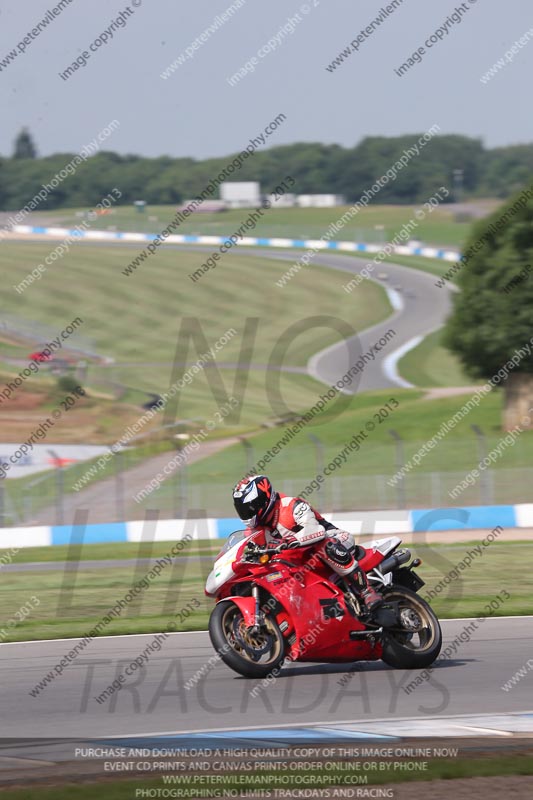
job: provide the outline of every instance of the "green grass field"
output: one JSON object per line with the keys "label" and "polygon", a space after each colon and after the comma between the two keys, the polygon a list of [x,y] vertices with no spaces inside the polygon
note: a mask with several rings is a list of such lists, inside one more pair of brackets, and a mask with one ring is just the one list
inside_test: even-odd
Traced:
{"label": "green grass field", "polygon": [[[330,224],[341,218],[349,206],[342,206],[328,209],[273,208],[265,212],[257,227],[249,231],[248,236],[277,236],[293,238],[320,238]],[[403,206],[375,205],[362,210],[333,237],[337,240],[373,242],[387,241],[397,234],[408,221],[414,218],[414,212],[419,206]],[[159,233],[174,216],[177,209],[173,206],[148,206],[143,214],[128,206],[117,206],[108,214],[99,217],[91,224],[91,228]],[[459,247],[468,235],[471,223],[467,220],[456,221],[455,212],[448,206],[444,205],[427,215],[413,232],[413,237],[433,245],[449,247]],[[247,213],[241,209],[213,214],[198,213],[181,223],[177,233],[212,235],[229,235],[239,228]],[[59,209],[51,212],[43,212],[45,219],[66,226],[74,226],[83,220],[84,209]],[[37,224],[42,215],[36,214],[31,224]],[[485,201],[490,209],[496,204],[492,201]]]}
{"label": "green grass field", "polygon": [[[283,776],[276,770],[261,769],[261,789],[255,788],[254,773],[236,768],[231,775],[226,772],[223,788],[231,796],[253,796],[242,792],[264,791],[264,796],[289,797],[278,792],[302,791],[301,787],[306,786],[308,791],[324,791],[324,796],[347,796],[340,792],[359,791],[369,794],[351,795],[368,797],[391,796],[390,789],[378,789],[385,784],[405,784],[415,781],[419,783],[441,779],[448,780],[450,794],[455,790],[453,778],[465,778],[509,776],[511,797],[526,797],[522,794],[514,794],[526,788],[522,781],[520,789],[516,789],[511,776],[533,776],[533,761],[529,747],[510,753],[496,752],[492,749],[475,757],[470,748],[465,748],[458,758],[431,758],[425,762],[426,767],[423,771],[399,770],[399,761],[374,761],[381,766],[379,771],[366,771],[362,764],[367,758],[350,769],[348,760],[339,758],[342,768],[313,766],[310,757],[308,769],[304,760],[300,769],[286,769]],[[84,779],[84,783],[74,783],[67,779],[53,778],[56,785],[52,787],[38,785],[3,789],[2,796],[7,800],[69,800],[74,797],[84,800],[92,800],[96,797],[108,800],[127,800],[139,796],[163,796],[162,792],[174,791],[176,787],[165,786],[161,777],[150,777],[148,772],[139,772],[135,780],[128,778],[117,780],[104,773],[99,781],[93,776]],[[192,769],[181,774],[182,797],[191,797],[195,789],[201,797],[220,796],[221,784],[217,782],[221,770],[202,773]],[[367,776],[368,785],[355,789],[346,789],[345,776],[350,773],[355,776]],[[317,750],[313,759],[316,765],[320,757]],[[243,790],[243,776],[247,789]],[[431,783],[427,793],[431,796]],[[301,794],[296,796],[318,796]],[[170,766],[167,773],[172,774]]]}
{"label": "green grass field", "polygon": [[[344,510],[400,507],[397,486],[389,487],[386,482],[397,470],[397,454],[391,430],[397,431],[403,441],[403,464],[414,455],[425,442],[436,434],[443,422],[449,420],[470,398],[471,394],[426,400],[418,390],[399,390],[360,395],[347,400],[340,416],[332,403],[329,411],[316,418],[298,433],[264,464],[257,466],[258,461],[282,439],[285,425],[248,438],[253,451],[247,456],[244,446],[237,444],[188,467],[187,481],[196,487],[197,507],[208,509],[213,515],[228,516],[230,507],[229,490],[235,481],[253,467],[267,473],[278,488],[289,494],[300,494],[313,477],[344,449],[355,433],[366,432],[367,422],[376,426],[347,456],[337,470],[327,473],[320,492],[314,491],[307,499],[325,510]],[[480,503],[480,482],[453,501],[447,494],[481,460],[478,442],[470,425],[478,425],[485,434],[487,450],[497,446],[505,434],[501,431],[502,395],[497,389],[484,398],[478,407],[470,411],[407,475],[404,482],[406,508],[426,507],[430,501],[434,507]],[[528,473],[523,471],[530,468],[533,433],[525,431],[516,441],[515,446],[506,448],[490,470],[497,502],[523,502],[528,490]],[[172,509],[173,483],[166,481],[142,503],[145,508]],[[374,415],[392,398],[400,405],[380,423]],[[432,478],[437,472],[442,477],[439,494]],[[318,438],[324,448],[321,456],[311,436]],[[504,468],[506,478],[500,480]]]}
{"label": "green grass field", "polygon": [[483,383],[469,377],[461,367],[460,363],[454,355],[442,345],[443,330],[439,329],[426,337],[420,344],[405,355],[398,363],[398,370],[401,376],[416,386],[426,387],[465,386],[472,386]]}
{"label": "green grass field", "polygon": [[[342,319],[355,330],[361,330],[389,316],[390,306],[383,288],[368,281],[354,297],[342,292],[344,274],[311,265],[303,276],[281,289],[275,283],[291,264],[262,259],[251,253],[237,259],[230,254],[195,284],[187,276],[201,264],[206,255],[166,249],[157,253],[128,278],[120,271],[138,254],[138,248],[102,247],[79,244],[55,266],[49,268],[40,281],[30,286],[21,296],[6,288],[15,285],[51,251],[50,243],[5,243],[0,254],[0,263],[4,280],[3,302],[6,318],[40,327],[46,335],[56,334],[77,315],[85,321],[68,343],[73,347],[82,346],[114,359],[113,367],[89,366],[89,386],[109,379],[145,391],[163,392],[170,384],[179,331],[185,318],[193,318],[192,325],[207,338],[180,351],[178,358],[191,364],[232,327],[237,332],[219,352],[217,359],[229,365],[223,371],[223,381],[231,394],[244,335],[255,367],[250,373],[242,425],[250,427],[273,415],[265,395],[266,368],[272,356],[273,364],[288,368],[305,367],[308,356],[339,339],[339,334],[315,321],[318,314]],[[211,372],[206,368],[189,386],[180,401],[179,416],[183,418],[209,418],[218,407],[206,381]],[[282,387],[288,403],[299,403],[302,408],[312,403],[321,385],[297,371],[281,375]],[[298,335],[291,333],[291,325],[301,323]],[[27,355],[27,347],[20,349],[20,356]],[[253,319],[245,329],[246,318]],[[278,343],[278,354],[271,355]]]}
{"label": "green grass field", "polygon": [[[455,501],[446,494],[475,467],[482,456],[472,425],[478,425],[485,434],[487,452],[501,443],[502,392],[495,389],[441,440],[405,478],[400,498],[398,485],[389,486],[387,482],[397,469],[397,453],[391,431],[395,431],[402,437],[404,461],[412,457],[423,444],[434,436],[443,422],[450,419],[471,398],[470,390],[462,395],[426,400],[421,391],[396,389],[334,400],[266,463],[256,466],[260,459],[283,438],[288,423],[246,434],[248,450],[241,443],[229,446],[219,453],[188,465],[186,476],[176,470],[138,505],[125,490],[127,518],[139,518],[148,509],[156,508],[165,515],[176,516],[176,498],[188,498],[188,508],[204,508],[209,515],[226,517],[231,514],[230,489],[236,480],[254,466],[260,471],[266,471],[281,491],[297,494],[343,450],[354,434],[367,433],[357,449],[353,449],[339,469],[327,474],[319,492],[314,491],[308,500],[327,510],[345,510],[377,508],[426,507],[430,501],[436,507],[458,504],[476,505],[483,500],[481,493],[483,481],[478,481]],[[533,432],[524,432],[511,447],[505,448],[489,471],[495,502],[523,502],[527,489],[531,464],[530,454]],[[175,445],[167,439],[130,450],[120,457],[122,471],[148,457],[167,451],[170,461]],[[54,503],[57,479],[51,474],[31,489],[33,512]],[[20,516],[24,514],[24,496],[36,478],[32,477],[7,482],[7,494]],[[63,483],[66,493],[97,459],[65,469]],[[117,464],[111,459],[93,480],[101,480],[114,475]],[[399,404],[386,418],[375,416],[392,399]],[[228,429],[222,425],[213,435],[227,435]],[[321,455],[311,437],[317,437],[323,448]],[[375,424],[374,430],[366,432],[368,422]],[[436,473],[439,477],[439,494],[434,481]]]}
{"label": "green grass field", "polygon": [[[299,494],[346,446],[354,434],[366,433],[336,471],[328,471],[319,492],[315,489],[307,499],[326,511],[380,508],[418,507],[481,504],[484,500],[482,479],[454,500],[446,494],[473,469],[484,455],[471,426],[478,425],[485,435],[486,452],[499,446],[505,434],[501,431],[502,393],[495,389],[444,437],[406,476],[402,486],[386,483],[396,473],[398,452],[390,431],[396,431],[402,439],[404,463],[408,461],[424,443],[435,435],[443,422],[452,418],[470,398],[471,393],[426,401],[421,391],[396,389],[334,401],[291,439],[267,463],[256,465],[284,436],[286,424],[247,434],[248,450],[240,442],[187,467],[187,475],[176,470],[139,504],[132,499],[131,492],[125,492],[127,518],[141,518],[147,509],[157,509],[165,516],[176,516],[176,498],[187,498],[189,508],[205,509],[208,515],[226,517],[232,514],[230,490],[235,481],[253,467],[268,474],[280,490],[290,494]],[[509,447],[504,447],[500,456],[485,474],[491,482],[495,502],[509,503],[522,502],[527,495],[531,469],[530,455],[533,432],[526,431]],[[52,503],[55,495],[55,478],[51,475],[32,490],[34,511]],[[169,441],[154,443],[127,454],[123,468],[167,449],[169,461],[173,456]],[[24,510],[24,495],[32,478],[7,482],[8,495],[21,515]],[[93,461],[64,470],[64,488],[68,492]],[[384,419],[375,415],[392,399],[400,404]],[[112,461],[94,478],[100,480],[113,474],[117,464]],[[317,437],[323,448],[320,452],[314,439],[309,437]],[[374,423],[374,430],[367,432],[366,425]]]}
{"label": "green grass field", "polygon": [[[220,770],[201,773],[193,769],[181,774],[181,797],[193,797],[192,792],[198,791],[198,797],[223,796],[217,792],[227,791],[229,796],[238,797],[254,796],[243,792],[264,791],[263,797],[290,797],[284,792],[302,792],[302,785],[309,791],[317,792],[323,789],[325,797],[334,796],[391,797],[389,788],[378,789],[385,784],[407,784],[411,782],[423,783],[442,779],[450,781],[448,789],[451,795],[455,790],[453,779],[506,776],[510,778],[509,785],[510,797],[523,798],[524,783],[517,789],[511,776],[533,776],[533,763],[530,747],[510,753],[496,752],[488,747],[489,752],[474,756],[470,748],[464,748],[457,758],[432,758],[425,761],[426,767],[423,771],[399,770],[399,761],[374,760],[374,764],[379,764],[379,771],[368,772],[361,764],[370,762],[365,756],[359,767],[343,758],[337,760],[343,765],[340,769],[319,765],[318,747],[313,757],[314,765],[308,757],[309,768],[302,758],[300,769],[286,768],[283,775],[276,769],[262,768],[260,788],[253,782],[255,773],[236,768],[231,774],[225,772],[223,790],[217,779],[221,775]],[[85,779],[83,784],[55,778],[56,785],[52,788],[39,785],[2,789],[2,796],[7,800],[69,800],[74,797],[84,800],[92,800],[96,797],[108,800],[127,800],[142,796],[167,796],[163,792],[175,791],[176,787],[165,786],[161,777],[149,777],[149,773],[140,771],[134,781],[130,778],[114,779],[104,772],[99,782],[94,776]],[[358,777],[367,776],[367,785],[353,789],[354,783],[348,788],[345,779],[348,774]],[[366,792],[359,795],[340,794],[349,791]],[[426,794],[431,795],[431,783]],[[311,795],[297,794],[293,796],[319,796]],[[170,767],[167,774],[173,774]]]}
{"label": "green grass field", "polygon": [[[149,544],[84,545],[78,555],[80,569],[71,561],[68,571],[60,569],[25,572],[4,572],[0,585],[0,599],[3,611],[0,629],[3,641],[16,641],[84,636],[134,584],[150,571],[147,564],[119,565],[103,569],[83,566],[83,559],[160,557],[170,550],[170,543],[160,543],[151,550]],[[222,541],[193,543],[173,565],[166,567],[156,579],[124,609],[121,617],[113,619],[104,629],[104,635],[155,632],[163,630],[190,601],[197,600],[201,605],[176,630],[204,630],[214,602],[205,596],[203,589],[215,555]],[[495,614],[500,615],[533,614],[533,569],[533,543],[495,543],[484,550],[483,558],[476,561],[431,603],[439,617],[480,616],[485,613],[485,605],[499,592],[505,589],[512,595]],[[467,553],[471,542],[456,545],[438,544],[409,545],[412,554],[421,558],[424,564],[418,571],[426,583],[421,592],[422,596],[440,581]],[[32,548],[32,552],[19,554],[21,563],[29,557],[41,561],[65,556],[63,548]],[[502,572],[502,563],[514,563],[519,557],[522,568],[522,581],[513,584]],[[16,619],[16,613],[34,595],[39,602],[24,621],[9,626],[7,621]]]}
{"label": "green grass field", "polygon": [[[20,549],[12,563],[20,564],[31,563],[72,562],[81,562],[89,560],[103,560],[110,561],[128,559],[158,558],[163,556],[167,553],[172,542],[129,542],[86,544],[79,546],[58,545],[51,547],[29,547]],[[188,545],[187,553],[191,556],[216,554],[221,548],[221,540],[198,539]],[[0,559],[3,553],[0,549]]]}

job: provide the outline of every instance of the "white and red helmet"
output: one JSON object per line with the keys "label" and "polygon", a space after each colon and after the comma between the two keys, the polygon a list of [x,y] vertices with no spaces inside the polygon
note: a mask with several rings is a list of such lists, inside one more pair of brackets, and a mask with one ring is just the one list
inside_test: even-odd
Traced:
{"label": "white and red helmet", "polygon": [[269,523],[274,508],[279,496],[274,490],[270,481],[265,475],[247,477],[238,482],[233,491],[233,500],[236,511],[241,520],[245,522],[248,527],[252,528]]}

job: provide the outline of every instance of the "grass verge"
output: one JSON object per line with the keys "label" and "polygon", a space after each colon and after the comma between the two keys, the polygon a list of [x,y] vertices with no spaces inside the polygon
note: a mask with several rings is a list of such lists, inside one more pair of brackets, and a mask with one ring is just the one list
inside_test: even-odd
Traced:
{"label": "grass verge", "polygon": [[[12,317],[57,332],[77,314],[85,321],[68,343],[73,349],[90,340],[94,352],[115,358],[115,369],[127,370],[135,388],[157,390],[168,387],[170,368],[175,358],[180,319],[176,304],[176,286],[179,286],[179,307],[186,310],[184,317],[195,318],[194,340],[198,347],[200,324],[208,343],[213,344],[233,325],[238,334],[229,337],[217,352],[217,362],[238,363],[246,317],[259,305],[269,313],[257,319],[258,333],[246,332],[248,345],[253,345],[252,362],[266,365],[283,333],[298,320],[306,320],[316,315],[328,315],[341,319],[361,330],[386,318],[390,313],[390,305],[382,287],[368,282],[357,296],[349,297],[342,289],[345,276],[342,272],[314,266],[306,271],[305,279],[291,282],[282,289],[275,283],[291,265],[291,261],[273,261],[247,251],[238,257],[228,253],[196,282],[188,278],[205,260],[209,254],[165,248],[158,251],[128,277],[122,271],[135,259],[142,247],[107,246],[79,243],[61,260],[61,267],[50,267],[37,285],[30,285],[22,294],[6,293],[4,312],[8,322]],[[31,266],[44,260],[54,243],[4,242],[0,262],[5,283],[14,286],[26,276]],[[323,326],[304,325],[298,336],[288,337],[289,354],[284,349],[277,358],[290,366],[304,366],[311,354],[339,339],[338,333]],[[187,360],[190,341],[184,344],[178,360]],[[193,385],[206,379],[199,374]],[[70,309],[71,317],[65,318],[65,308]],[[94,368],[89,366],[89,384]],[[152,366],[149,376],[144,372]]]}
{"label": "grass verge", "polygon": [[483,381],[477,381],[467,375],[462,368],[459,359],[442,345],[443,330],[442,328],[426,336],[419,345],[408,352],[398,363],[398,371],[402,377],[418,387],[453,387],[481,385]]}
{"label": "grass verge", "polygon": [[[26,572],[4,572],[0,586],[0,599],[2,610],[2,640],[6,642],[83,636],[128,592],[133,584],[149,572],[149,566],[134,562],[127,566],[120,565],[103,568],[84,567],[82,560],[78,568],[71,562],[68,568]],[[445,587],[431,604],[441,618],[474,617],[487,615],[486,605],[500,592],[506,590],[511,597],[497,608],[496,615],[533,614],[533,542],[507,543],[494,542],[483,550],[482,556],[475,558],[471,566]],[[164,629],[178,611],[194,600],[200,604],[177,629],[182,630],[205,630],[214,601],[204,596],[205,580],[212,566],[212,558],[198,559],[198,555],[211,556],[220,543],[203,543],[185,550],[172,566],[166,566],[158,577],[126,607],[120,617],[111,619],[104,630],[105,635],[156,632]],[[464,557],[474,543],[462,543],[458,545],[424,544],[409,546],[411,552],[422,559],[423,565],[418,571],[427,584],[421,591],[422,597],[438,584]],[[515,562],[520,559],[522,579],[514,585],[502,570],[502,564]],[[25,620],[9,625],[9,620],[16,620],[16,612],[34,596],[39,601]],[[87,545],[83,549],[84,558],[94,558],[92,547],[102,554],[103,545]],[[143,548],[140,557],[147,557],[148,550]],[[113,545],[119,554],[121,545]],[[171,542],[163,552],[168,552]]]}
{"label": "grass verge", "polygon": [[[426,442],[436,435],[444,422],[451,419],[470,398],[470,394],[426,400],[420,390],[395,389],[335,400],[292,438],[285,434],[286,426],[273,428],[249,438],[250,450],[237,443],[188,467],[188,483],[196,485],[201,504],[214,516],[226,516],[230,508],[229,491],[232,484],[254,466],[260,472],[265,470],[279,490],[296,496],[342,452],[354,435],[363,431],[358,446],[351,449],[337,470],[327,472],[320,493],[315,491],[308,496],[309,501],[326,511],[401,507],[396,485],[386,483],[396,471],[398,454],[390,431],[396,431],[403,440],[403,464],[410,460]],[[484,433],[487,452],[501,444],[502,392],[496,389],[488,395],[430,449],[405,477],[403,502],[407,508],[448,506],[453,502],[469,505],[482,505],[480,482],[471,487],[455,502],[446,494],[478,464],[481,457],[478,442],[470,426],[477,425]],[[527,474],[504,473],[508,468],[525,469],[531,467],[530,444],[533,440],[533,432],[524,431],[512,447],[503,447],[503,452],[487,472],[493,476],[494,503],[522,503],[529,492]],[[171,484],[165,481],[142,502],[145,508],[158,508],[171,514],[173,497]],[[379,420],[376,414],[391,398],[395,398],[399,404],[389,415]],[[431,484],[433,472],[439,483]],[[285,443],[272,453],[285,436]],[[316,438],[323,446],[317,450]]]}
{"label": "grass verge", "polygon": [[[272,208],[258,221],[255,229],[249,232],[248,236],[308,239],[319,239],[325,232],[330,224],[339,220],[350,206],[341,206],[329,208]],[[358,211],[358,215],[346,223],[333,238],[337,240],[367,242],[388,241],[407,223],[412,219],[419,205],[399,205],[373,204]],[[157,233],[171,221],[175,214],[175,205],[147,206],[144,213],[140,214],[130,206],[115,206],[108,215],[100,217],[91,224],[92,229],[105,229],[114,228],[118,230]],[[457,222],[455,208],[446,205],[442,205],[417,224],[416,236],[425,242],[438,242],[441,247],[452,248],[459,247],[468,235],[472,222],[466,217]],[[245,212],[240,208],[222,213],[195,214],[180,224],[179,233],[226,236],[234,232],[242,223]],[[69,209],[59,209],[43,213],[47,220],[54,217],[63,225],[73,226],[80,223],[79,216],[85,210]],[[488,201],[487,211],[497,204],[501,201]],[[38,224],[38,213],[29,224]]]}
{"label": "grass verge", "polygon": [[[352,770],[342,769],[302,769],[270,772],[266,769],[260,771],[261,783],[254,783],[254,772],[239,773],[238,769],[226,775],[224,785],[215,782],[218,775],[213,775],[213,781],[209,781],[209,773],[180,775],[180,784],[184,796],[191,797],[195,788],[203,798],[210,795],[206,794],[210,787],[214,798],[223,786],[226,791],[236,790],[237,794],[259,787],[264,791],[281,790],[305,786],[315,789],[356,785],[353,778],[361,778],[362,791],[371,791],[371,787],[390,783],[427,782],[439,779],[453,780],[459,778],[533,775],[533,759],[530,752],[502,755],[492,752],[483,757],[473,758],[468,754],[456,759],[429,759],[426,763],[428,768],[421,772],[399,771],[394,765],[402,762],[379,761],[380,771],[368,772],[361,768]],[[38,786],[22,789],[5,789],[1,795],[8,800],[69,800],[73,796],[88,800],[98,797],[108,800],[130,800],[135,797],[138,790],[154,790],[154,797],[164,789],[169,792],[173,792],[172,785],[164,784],[161,777],[157,778],[141,775],[137,779],[107,780],[82,785],[78,783],[52,787]],[[346,778],[348,772],[353,782],[347,785]],[[360,796],[378,796],[373,794],[363,794]],[[180,791],[176,784],[173,791]],[[453,793],[453,782],[449,790]],[[343,766],[350,763],[343,760]],[[244,774],[247,780],[243,784]]]}

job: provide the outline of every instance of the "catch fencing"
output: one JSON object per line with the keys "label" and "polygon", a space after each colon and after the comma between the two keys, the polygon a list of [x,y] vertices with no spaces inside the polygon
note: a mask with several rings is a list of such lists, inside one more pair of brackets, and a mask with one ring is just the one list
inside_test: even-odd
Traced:
{"label": "catch fencing", "polygon": [[[533,472],[529,432],[522,434],[484,469],[478,470],[479,477],[466,483],[465,478],[502,442],[502,433],[486,433],[477,428],[471,437],[450,435],[425,455],[417,467],[401,472],[424,444],[424,440],[404,440],[397,432],[378,441],[372,436],[348,453],[344,440],[326,443],[315,435],[304,431],[269,461],[264,470],[279,490],[290,495],[304,494],[310,503],[325,512],[360,511],[379,509],[445,508],[526,503],[530,501]],[[143,445],[143,450],[128,448],[115,456],[86,487],[75,493],[72,488],[93,461],[70,466],[58,465],[55,469],[32,478],[0,481],[0,528],[15,525],[70,525],[78,508],[88,508],[90,523],[137,520],[150,508],[161,519],[183,518],[193,509],[202,509],[209,517],[228,517],[233,515],[231,492],[232,485],[266,455],[266,450],[255,441],[241,437],[239,442],[211,457],[208,461],[200,460],[173,470],[158,489],[138,503],[133,499],[152,474],[156,474],[176,453],[176,445],[159,441]],[[343,449],[347,456],[340,459]]]}

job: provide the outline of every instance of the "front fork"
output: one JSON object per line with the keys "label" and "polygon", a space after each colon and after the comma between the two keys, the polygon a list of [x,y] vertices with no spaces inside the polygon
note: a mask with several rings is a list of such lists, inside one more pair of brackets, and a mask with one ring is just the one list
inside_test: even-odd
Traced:
{"label": "front fork", "polygon": [[253,633],[258,633],[265,624],[265,620],[264,613],[261,608],[260,603],[260,589],[256,584],[252,584],[252,595],[255,601],[254,622],[252,629]]}

